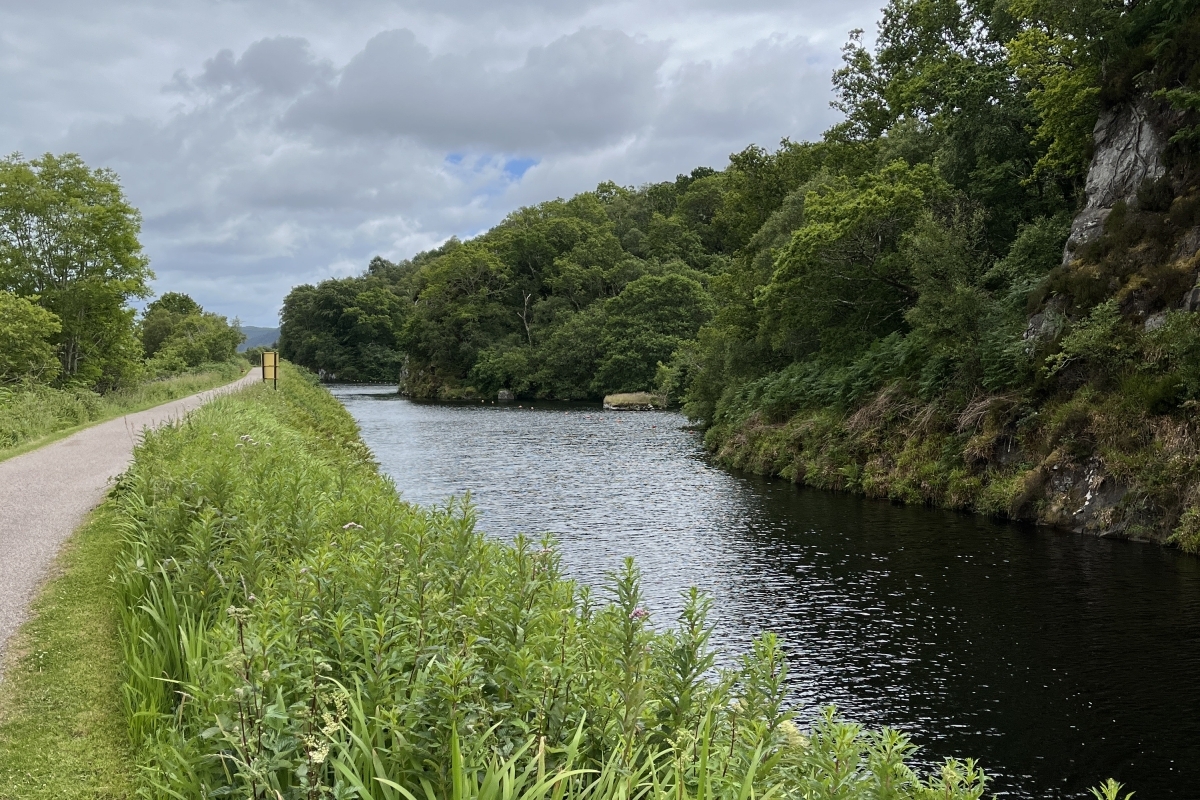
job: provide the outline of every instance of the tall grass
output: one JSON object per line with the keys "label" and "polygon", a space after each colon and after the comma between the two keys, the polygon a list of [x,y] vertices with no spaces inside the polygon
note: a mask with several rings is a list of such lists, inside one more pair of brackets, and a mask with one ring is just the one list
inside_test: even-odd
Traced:
{"label": "tall grass", "polygon": [[244,362],[238,361],[221,364],[212,364],[194,372],[148,382],[102,395],[86,389],[61,389],[42,385],[28,386],[0,386],[0,452],[13,449],[60,431],[144,409],[207,389],[232,380],[242,372]]}
{"label": "tall grass", "polygon": [[674,628],[655,629],[643,604],[637,569],[630,560],[600,593],[565,579],[553,541],[521,539],[509,546],[482,536],[466,503],[424,509],[401,502],[390,481],[378,473],[347,414],[323,389],[286,365],[277,392],[263,386],[213,402],[183,423],[148,436],[114,494],[125,542],[114,577],[123,610],[124,695],[131,737],[141,750],[145,798],[380,798],[384,800],[539,798],[932,798],[959,800],[983,796],[985,777],[972,762],[949,761],[929,775],[919,775],[908,762],[914,746],[896,731],[866,732],[828,712],[801,734],[784,708],[786,665],[776,638],[763,635],[735,668],[714,671],[707,599],[692,591]]}

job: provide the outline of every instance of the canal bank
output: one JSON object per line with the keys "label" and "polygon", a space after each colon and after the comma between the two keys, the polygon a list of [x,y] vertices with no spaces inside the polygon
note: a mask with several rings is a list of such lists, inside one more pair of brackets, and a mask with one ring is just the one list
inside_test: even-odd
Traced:
{"label": "canal bank", "polygon": [[[63,749],[94,751],[95,725],[125,726],[137,769],[108,752],[109,777],[131,778],[140,797],[304,800],[327,795],[390,800],[419,793],[429,797],[596,800],[635,796],[656,800],[699,794],[714,798],[770,797],[796,786],[853,800],[871,797],[977,799],[983,791],[983,773],[970,762],[947,760],[928,772],[910,760],[911,748],[901,734],[867,731],[828,712],[797,731],[784,704],[786,667],[775,636],[757,636],[750,653],[713,662],[705,597],[693,596],[675,627],[656,622],[632,558],[594,593],[563,576],[559,551],[545,542],[495,540],[476,530],[474,512],[463,502],[432,509],[403,502],[361,441],[351,416],[311,378],[285,367],[278,389],[260,386],[221,400],[147,437],[96,518],[102,535],[89,528],[82,540],[106,573],[110,604],[97,604],[88,625],[55,623],[57,599],[69,594],[74,610],[97,576],[70,560],[21,641],[54,647],[54,673],[45,676],[42,651],[24,653],[0,697],[0,797],[123,796],[121,787],[101,787],[69,768]],[[55,714],[39,721],[34,710],[78,697],[86,665],[108,676],[88,730]],[[53,702],[24,704],[12,693],[31,686]],[[55,732],[36,753],[30,745],[43,728]],[[115,652],[121,664],[102,666],[96,655]]]}
{"label": "canal bank", "polygon": [[644,569],[648,605],[659,618],[671,619],[682,589],[694,584],[714,595],[715,640],[736,650],[760,629],[778,631],[792,663],[791,698],[804,715],[835,701],[847,716],[871,726],[890,724],[912,734],[929,761],[953,753],[971,753],[996,777],[994,789],[1015,797],[1088,797],[1087,788],[1111,773],[1144,796],[1184,797],[1200,777],[1187,749],[1200,735],[1200,659],[1181,643],[1200,638],[1200,573],[1196,559],[1163,548],[1007,524],[980,517],[811,490],[725,471],[707,460],[698,433],[682,429],[684,418],[668,412],[604,412],[594,406],[491,406],[424,404],[398,398],[383,387],[331,387],[359,422],[363,437],[407,500],[429,504],[471,491],[482,529],[499,537],[552,530],[559,538],[568,574],[595,584],[625,555],[636,555]]}

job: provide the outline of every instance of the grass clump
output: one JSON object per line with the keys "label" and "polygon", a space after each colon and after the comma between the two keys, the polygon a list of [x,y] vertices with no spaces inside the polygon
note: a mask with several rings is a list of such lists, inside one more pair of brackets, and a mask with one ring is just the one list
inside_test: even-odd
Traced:
{"label": "grass clump", "polygon": [[131,388],[116,390],[102,395],[87,389],[58,388],[38,384],[10,386],[0,386],[0,460],[45,443],[50,439],[85,426],[149,408],[230,382],[245,371],[245,361],[239,360],[209,365],[195,371],[141,384]]}
{"label": "grass clump", "polygon": [[143,797],[340,798],[695,797],[979,798],[986,779],[972,762],[950,761],[926,777],[909,766],[912,745],[897,731],[866,732],[826,712],[802,735],[784,707],[786,667],[777,639],[763,635],[735,668],[716,670],[709,645],[708,600],[693,591],[674,629],[652,628],[632,561],[598,594],[565,578],[553,542],[522,539],[508,546],[477,532],[471,507],[458,501],[432,510],[403,503],[358,439],[353,421],[327,392],[286,366],[277,392],[261,387],[210,403],[182,424],[148,436],[112,500],[125,536],[113,581],[122,607],[123,696],[131,738],[139,748]]}
{"label": "grass clump", "polygon": [[108,582],[122,541],[112,510],[106,507],[91,517],[59,560],[60,573],[52,579],[34,606],[32,620],[8,643],[0,686],[0,797],[4,800],[62,800],[66,798],[113,800],[134,797],[134,757],[123,714],[121,689],[122,655],[117,636],[117,599]]}

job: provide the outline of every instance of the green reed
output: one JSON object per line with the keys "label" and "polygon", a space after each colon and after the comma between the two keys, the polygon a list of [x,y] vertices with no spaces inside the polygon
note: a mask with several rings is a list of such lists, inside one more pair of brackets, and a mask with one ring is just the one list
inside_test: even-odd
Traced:
{"label": "green reed", "polygon": [[785,706],[786,665],[777,638],[766,634],[731,668],[715,669],[707,617],[712,601],[692,590],[674,628],[651,627],[635,565],[628,560],[600,593],[567,579],[551,539],[499,543],[480,534],[467,501],[427,509],[405,503],[373,464],[350,418],[331,396],[297,371],[286,367],[278,392],[261,387],[214,402],[181,424],[149,436],[114,492],[125,543],[113,580],[123,604],[124,695],[131,739],[140,747],[144,796],[154,798],[381,798],[388,800],[563,798],[939,798],[957,800],[982,797],[986,777],[974,763],[951,761],[923,776],[911,766],[912,744],[896,731],[867,732],[827,711],[801,734]]}

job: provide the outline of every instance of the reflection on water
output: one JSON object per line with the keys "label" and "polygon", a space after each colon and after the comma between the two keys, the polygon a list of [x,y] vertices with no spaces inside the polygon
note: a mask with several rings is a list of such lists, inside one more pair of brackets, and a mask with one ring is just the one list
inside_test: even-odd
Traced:
{"label": "reflection on water", "polygon": [[333,390],[359,422],[365,440],[408,501],[431,505],[470,491],[483,529],[501,537],[552,532],[561,540],[565,568],[579,580],[599,585],[627,554],[635,556],[644,574],[649,607],[660,622],[669,622],[680,607],[679,593],[694,584],[713,596],[717,644],[737,653],[761,630],[777,631],[789,654],[795,703],[804,715],[833,702],[849,717],[870,726],[890,725],[911,734],[928,760],[954,755],[977,757],[994,778],[994,794],[1015,797],[1085,797],[1087,788],[1112,775],[1143,799],[1200,796],[1200,584],[1200,560],[1160,548],[1018,527],[973,517],[879,502],[735,475],[706,463],[697,433],[683,430],[684,418],[668,412],[618,413],[585,406],[443,405],[413,403],[382,387],[340,387]]}

